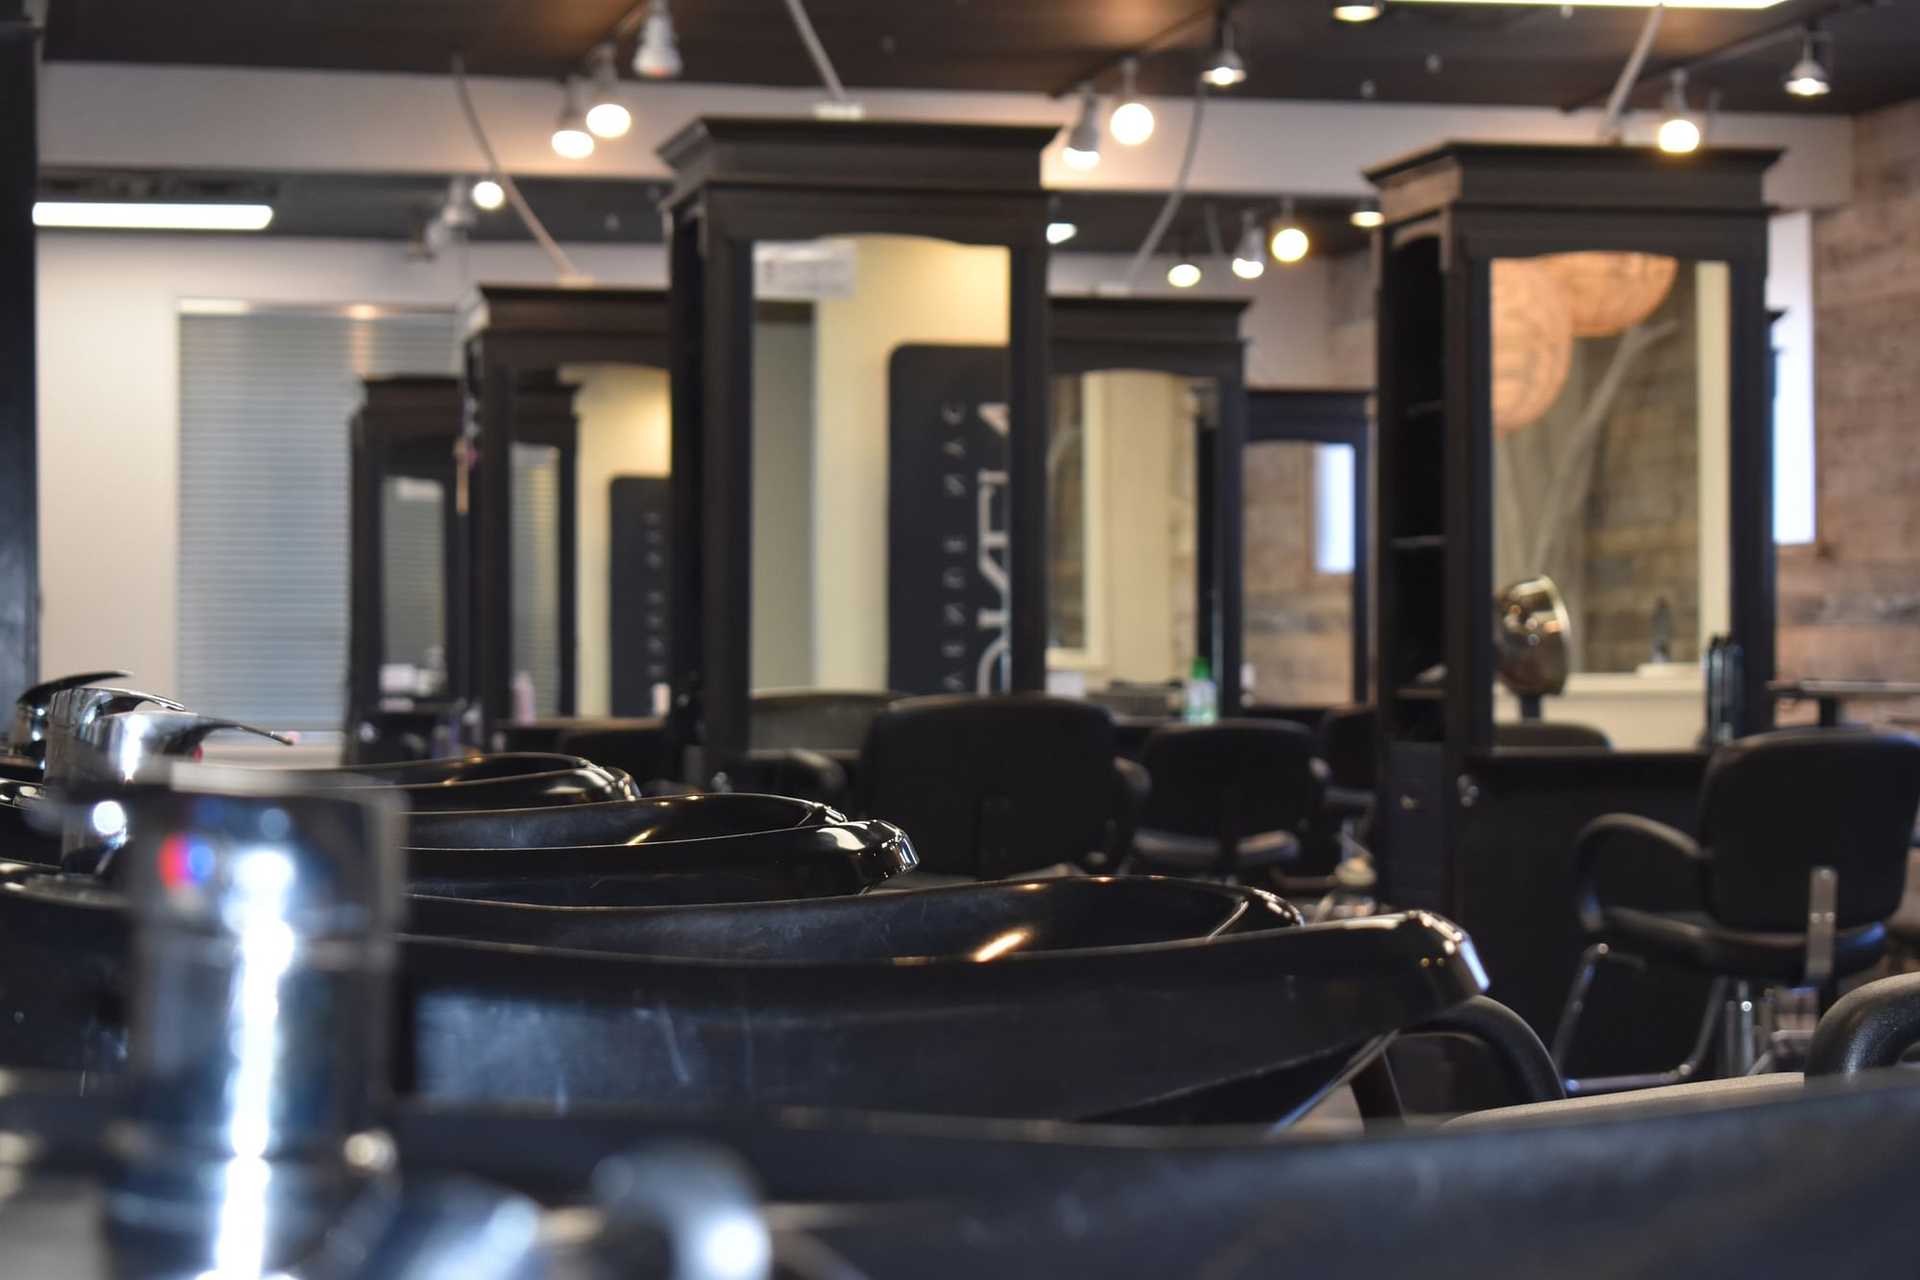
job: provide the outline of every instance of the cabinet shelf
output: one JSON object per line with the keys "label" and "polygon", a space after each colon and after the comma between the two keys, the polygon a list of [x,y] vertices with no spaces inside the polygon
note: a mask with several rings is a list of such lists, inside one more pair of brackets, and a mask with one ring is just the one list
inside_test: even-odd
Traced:
{"label": "cabinet shelf", "polygon": [[1445,548],[1447,540],[1444,534],[1401,535],[1392,538],[1390,544],[1393,550],[1401,552],[1439,550]]}
{"label": "cabinet shelf", "polygon": [[1399,687],[1395,695],[1398,699],[1414,701],[1440,701],[1444,699],[1446,691],[1443,686],[1433,685],[1412,685]]}

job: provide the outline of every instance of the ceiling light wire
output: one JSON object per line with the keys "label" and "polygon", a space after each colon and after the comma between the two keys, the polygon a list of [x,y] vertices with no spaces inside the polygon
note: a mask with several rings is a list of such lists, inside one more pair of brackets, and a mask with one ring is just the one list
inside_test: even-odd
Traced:
{"label": "ceiling light wire", "polygon": [[552,262],[564,283],[591,283],[591,277],[582,272],[548,232],[521,193],[514,179],[501,166],[484,129],[470,95],[462,56],[456,52],[451,59],[451,73],[457,97],[472,136],[487,163],[488,172],[501,186],[530,233]]}
{"label": "ceiling light wire", "polygon": [[1621,121],[1628,99],[1641,77],[1642,70],[1661,26],[1665,11],[1664,5],[1657,5],[1648,12],[1637,41],[1610,95],[1599,131],[1600,140],[1608,142],[1620,141],[1622,137]]}
{"label": "ceiling light wire", "polygon": [[808,16],[802,0],[786,0],[786,5],[801,39],[814,63],[831,99],[837,103],[848,103],[848,96]]}
{"label": "ceiling light wire", "polygon": [[1196,75],[1193,105],[1183,155],[1174,182],[1146,238],[1130,263],[1123,278],[1123,288],[1131,290],[1156,252],[1186,193],[1200,137],[1207,97],[1207,81]]}

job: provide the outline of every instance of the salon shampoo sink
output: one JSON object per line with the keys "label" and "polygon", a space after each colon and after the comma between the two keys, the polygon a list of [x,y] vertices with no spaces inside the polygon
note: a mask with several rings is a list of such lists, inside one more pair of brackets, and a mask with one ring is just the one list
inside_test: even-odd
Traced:
{"label": "salon shampoo sink", "polygon": [[[1466,1000],[1485,986],[1469,942],[1450,923],[1422,913],[1299,927],[1290,908],[1256,891],[1169,881],[1070,879],[987,884],[852,900],[568,915],[567,910],[428,902],[414,927],[565,941],[569,947],[407,935],[400,950],[401,1092],[437,1102],[634,1103],[686,1112],[792,1105],[1053,1119],[1151,1115],[1155,1106],[1233,1089],[1241,1115],[1283,1122],[1312,1105],[1390,1037]],[[0,889],[0,1066],[75,1071],[100,1084],[123,1067],[128,928],[116,895],[80,882],[19,881]]]}

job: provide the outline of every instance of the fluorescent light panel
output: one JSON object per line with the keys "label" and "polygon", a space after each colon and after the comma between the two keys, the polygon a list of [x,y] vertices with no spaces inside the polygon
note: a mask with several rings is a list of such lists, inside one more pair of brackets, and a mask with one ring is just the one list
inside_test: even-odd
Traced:
{"label": "fluorescent light panel", "polygon": [[33,217],[37,227],[143,230],[256,231],[266,229],[273,217],[273,207],[262,204],[220,204],[38,201],[34,204]]}
{"label": "fluorescent light panel", "polygon": [[[1654,8],[1661,0],[1395,0],[1396,3],[1453,4],[1550,5],[1558,7],[1636,8],[1641,9]],[[1775,7],[1783,0],[1666,0],[1665,7],[1671,9],[1761,10]]]}

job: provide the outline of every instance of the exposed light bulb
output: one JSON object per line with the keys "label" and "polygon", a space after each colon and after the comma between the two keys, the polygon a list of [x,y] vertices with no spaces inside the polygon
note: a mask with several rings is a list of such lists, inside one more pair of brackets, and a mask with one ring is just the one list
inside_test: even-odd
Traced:
{"label": "exposed light bulb", "polygon": [[1077,235],[1078,228],[1076,224],[1070,221],[1061,221],[1057,220],[1047,223],[1046,234],[1049,245],[1059,245],[1071,240]]}
{"label": "exposed light bulb", "polygon": [[481,210],[492,211],[501,208],[505,201],[505,191],[500,183],[491,178],[486,178],[475,182],[470,192],[473,203]]}
{"label": "exposed light bulb", "polygon": [[1265,253],[1259,230],[1255,224],[1253,212],[1249,210],[1242,213],[1242,231],[1235,248],[1231,264],[1232,272],[1241,279],[1252,280],[1263,276],[1265,268]]}
{"label": "exposed light bulb", "polygon": [[595,47],[589,56],[591,83],[591,105],[585,116],[586,125],[593,134],[601,138],[614,139],[624,136],[631,127],[632,117],[628,108],[619,101],[620,87],[614,64],[614,46],[609,42]]}
{"label": "exposed light bulb", "polygon": [[1289,223],[1275,230],[1271,238],[1270,247],[1273,257],[1284,265],[1300,262],[1308,253],[1311,246],[1309,237],[1304,230]]}
{"label": "exposed light bulb", "polygon": [[1363,229],[1371,229],[1383,225],[1384,217],[1375,198],[1369,197],[1361,199],[1350,215],[1349,221],[1353,226]]}
{"label": "exposed light bulb", "polygon": [[1100,162],[1100,129],[1097,117],[1097,105],[1092,85],[1088,83],[1081,86],[1080,113],[1066,135],[1063,156],[1069,166],[1080,169],[1091,169]]}
{"label": "exposed light bulb", "polygon": [[634,56],[633,67],[637,74],[647,79],[669,79],[678,77],[682,70],[682,62],[667,0],[653,0],[642,28],[642,36]]}
{"label": "exposed light bulb", "polygon": [[1149,140],[1154,131],[1155,119],[1152,110],[1137,97],[1136,87],[1137,60],[1130,58],[1122,63],[1122,80],[1121,101],[1109,117],[1109,127],[1115,140],[1125,146],[1138,146]]}
{"label": "exposed light bulb", "polygon": [[1815,47],[1816,32],[1809,30],[1804,38],[1800,58],[1787,73],[1783,85],[1786,92],[1799,97],[1821,97],[1831,91],[1830,74],[1818,58]]}
{"label": "exposed light bulb", "polygon": [[1209,56],[1201,77],[1216,88],[1230,88],[1243,82],[1247,75],[1246,67],[1235,46],[1233,28],[1223,8],[1218,21],[1218,36],[1216,48]]}
{"label": "exposed light bulb", "polygon": [[1202,278],[1202,272],[1199,266],[1186,258],[1182,258],[1170,267],[1167,273],[1167,281],[1171,286],[1181,289],[1191,288],[1198,284]]}
{"label": "exposed light bulb", "polygon": [[1371,22],[1383,16],[1385,8],[1384,0],[1365,0],[1365,2],[1346,2],[1333,4],[1331,14],[1334,19],[1342,22],[1357,23]]}
{"label": "exposed light bulb", "polygon": [[595,148],[594,136],[587,129],[580,104],[577,86],[569,80],[565,89],[566,97],[560,116],[550,140],[553,150],[561,157],[572,160],[584,159],[592,154]]}
{"label": "exposed light bulb", "polygon": [[1689,109],[1686,100],[1686,74],[1683,68],[1673,72],[1665,104],[1666,116],[1656,131],[1656,143],[1660,150],[1672,154],[1684,154],[1696,151],[1702,140],[1702,132],[1698,122]]}

